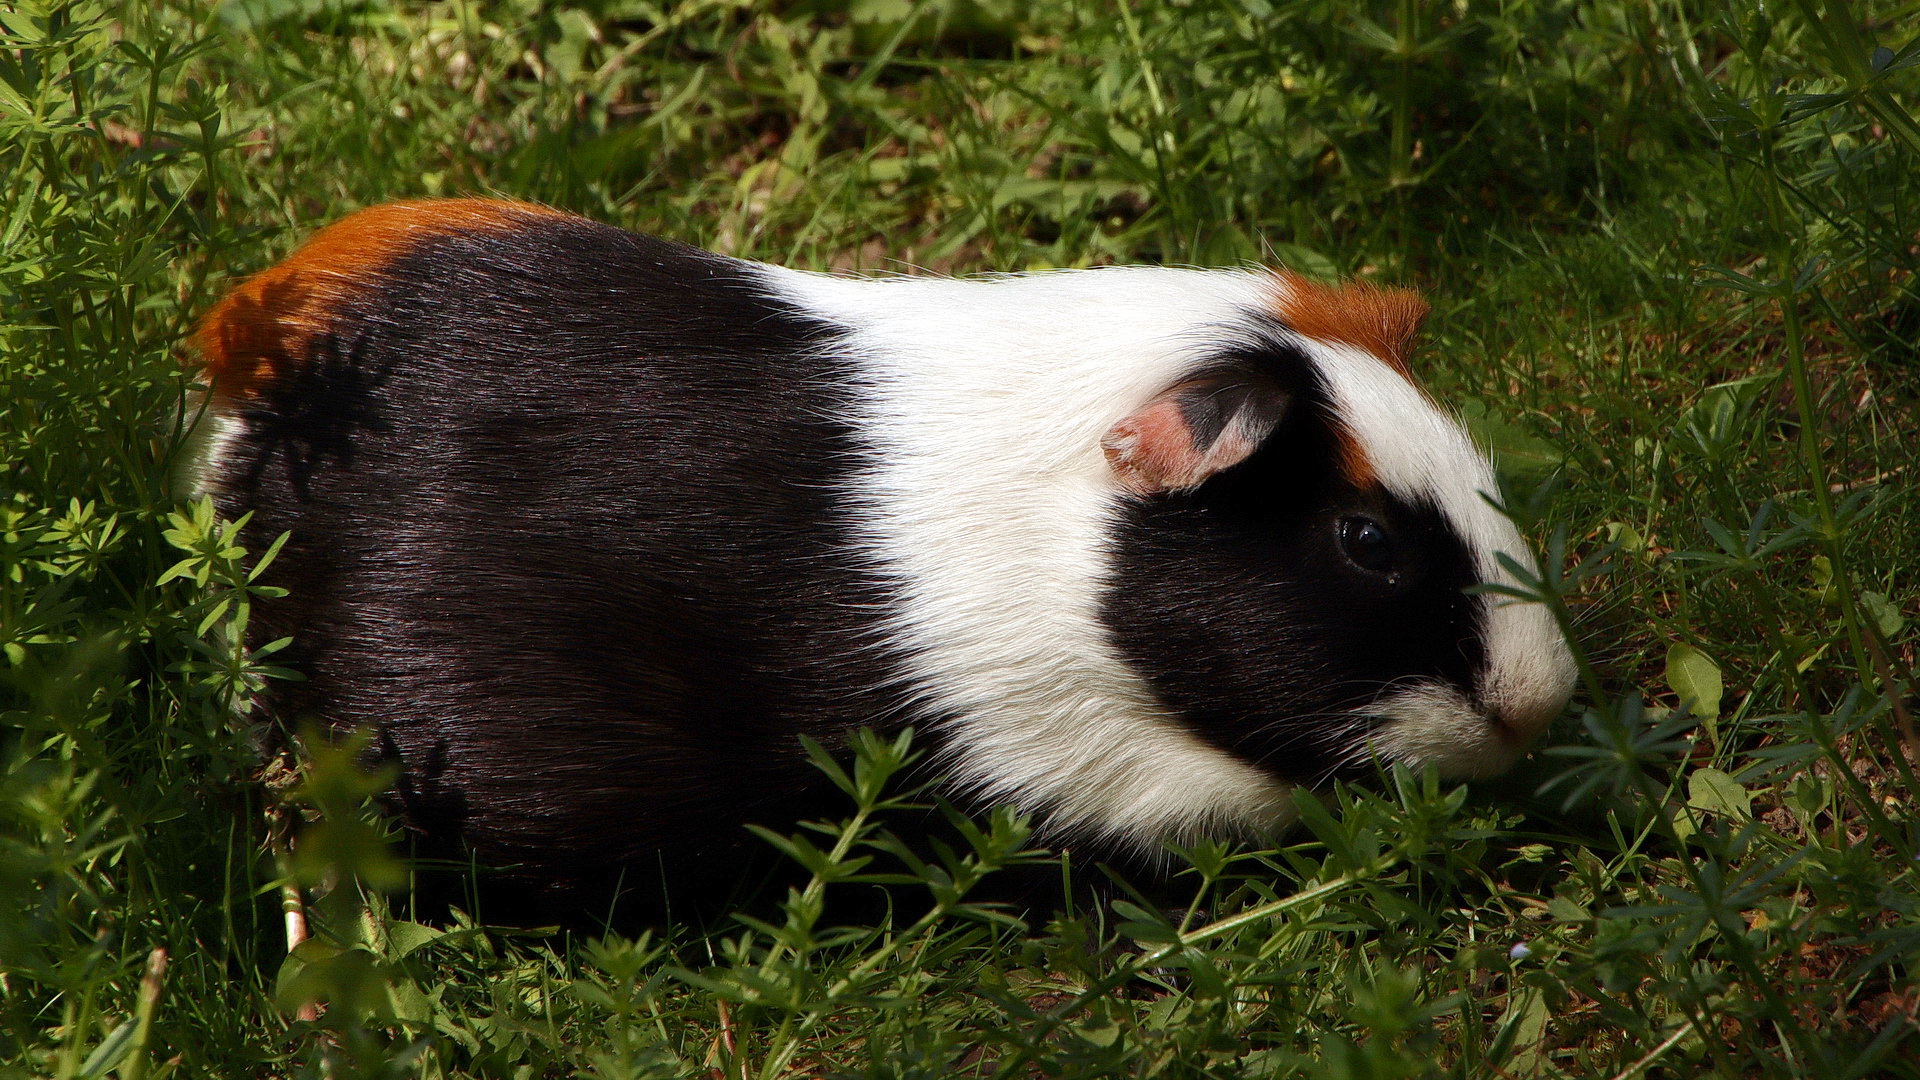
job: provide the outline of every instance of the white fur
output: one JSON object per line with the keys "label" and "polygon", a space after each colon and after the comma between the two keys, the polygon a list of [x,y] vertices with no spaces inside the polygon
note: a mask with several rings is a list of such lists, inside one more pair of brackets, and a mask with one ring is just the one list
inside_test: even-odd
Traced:
{"label": "white fur", "polygon": [[1114,650],[1098,617],[1099,587],[1109,570],[1105,544],[1120,492],[1100,446],[1104,433],[1200,360],[1261,296],[1259,279],[1239,273],[1118,268],[1002,278],[858,280],[770,270],[779,289],[855,333],[853,345],[867,375],[865,429],[882,465],[858,490],[864,541],[905,598],[889,630],[901,641],[925,710],[955,718],[949,730],[957,781],[987,795],[1040,811],[1059,829],[1145,844],[1271,826],[1287,813],[1287,786],[1194,735],[1158,702],[1144,681]]}
{"label": "white fur", "polygon": [[189,415],[198,417],[180,451],[174,473],[177,489],[195,495],[218,493],[217,479],[234,440],[243,433],[243,422],[209,395],[197,394],[188,400]]}
{"label": "white fur", "polygon": [[[864,374],[862,426],[882,465],[855,492],[864,544],[904,598],[889,630],[903,645],[920,707],[951,719],[952,767],[963,785],[1045,815],[1056,828],[1139,844],[1271,828],[1288,816],[1287,786],[1184,728],[1117,653],[1099,619],[1099,593],[1111,570],[1106,539],[1124,493],[1101,450],[1102,435],[1228,342],[1246,339],[1253,311],[1272,310],[1279,282],[1259,272],[1121,268],[977,279],[853,279],[765,269],[774,288],[854,333],[850,343]],[[1479,495],[1494,490],[1491,469],[1457,426],[1388,365],[1361,350],[1301,339],[1333,391],[1336,408],[1395,494],[1432,498],[1466,540],[1487,580],[1505,581],[1495,553],[1529,558],[1513,527]],[[1386,757],[1477,775],[1510,761],[1514,747],[1456,691],[1437,686],[1404,691],[1364,712],[1384,719],[1374,743]],[[1490,614],[1490,674],[1481,695],[1511,715],[1546,722],[1566,695],[1566,645],[1538,605],[1498,607]]]}

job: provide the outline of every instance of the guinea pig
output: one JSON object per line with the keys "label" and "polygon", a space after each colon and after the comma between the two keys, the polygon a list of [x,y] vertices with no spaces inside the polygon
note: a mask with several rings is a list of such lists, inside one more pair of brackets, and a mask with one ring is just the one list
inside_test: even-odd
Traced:
{"label": "guinea pig", "polygon": [[1032,812],[1044,835],[1113,852],[1272,829],[1288,818],[1291,787],[1374,770],[1381,759],[1475,777],[1503,770],[1565,705],[1574,679],[1569,648],[1548,609],[1467,588],[1512,580],[1500,559],[1534,565],[1519,534],[1489,500],[1497,485],[1485,455],[1411,379],[1405,354],[1427,308],[1409,292],[1316,284],[1287,272],[1124,267],[957,279],[832,276],[743,261],[522,203],[464,199],[391,204],[352,214],[217,303],[195,339],[213,403],[197,482],[260,537],[291,534],[268,578],[290,592],[255,612],[257,638],[294,637],[288,656],[307,680],[273,684],[265,706],[283,717],[372,730],[401,773],[393,800],[413,831],[556,887],[662,860],[724,874],[751,821],[776,822],[822,793],[800,736],[838,747],[860,726],[925,731],[952,792]]}

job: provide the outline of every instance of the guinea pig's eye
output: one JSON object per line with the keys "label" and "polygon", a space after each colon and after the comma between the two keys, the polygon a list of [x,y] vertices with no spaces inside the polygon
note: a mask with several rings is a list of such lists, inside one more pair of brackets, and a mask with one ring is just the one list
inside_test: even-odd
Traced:
{"label": "guinea pig's eye", "polygon": [[1339,522],[1339,542],[1343,554],[1358,567],[1372,573],[1384,575],[1391,574],[1395,569],[1395,553],[1393,541],[1383,526],[1371,519],[1363,517],[1346,517]]}

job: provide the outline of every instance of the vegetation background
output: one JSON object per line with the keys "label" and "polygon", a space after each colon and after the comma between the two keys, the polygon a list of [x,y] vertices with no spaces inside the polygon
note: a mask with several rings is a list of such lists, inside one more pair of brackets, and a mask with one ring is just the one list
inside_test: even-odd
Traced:
{"label": "vegetation background", "polygon": [[[1150,0],[1029,3],[1018,0],[486,0],[425,4],[385,0],[0,0],[0,1076],[583,1076],[1852,1077],[1920,1075],[1920,831],[1914,810],[1920,295],[1920,5],[1910,0]],[[1117,262],[1270,263],[1420,286],[1437,307],[1420,367],[1500,454],[1514,511],[1547,549],[1551,570],[1532,590],[1571,619],[1585,648],[1584,692],[1547,747],[1511,779],[1466,789],[1404,774],[1319,794],[1281,850],[1185,852],[1181,907],[1121,901],[1029,923],[969,899],[973,884],[1007,862],[1047,862],[1008,814],[980,822],[951,850],[909,849],[886,826],[924,798],[886,786],[904,748],[874,740],[847,774],[848,819],[778,841],[814,878],[760,917],[627,939],[418,923],[350,752],[315,746],[299,786],[262,786],[250,736],[229,718],[275,670],[270,648],[238,648],[252,602],[271,593],[270,538],[216,519],[172,477],[194,410],[181,339],[219,290],[349,209],[393,198],[473,193],[524,197],[735,254],[812,267],[970,272]],[[929,902],[870,924],[823,920],[823,902],[883,878]],[[285,958],[278,899],[290,881],[318,895],[316,940]],[[276,862],[266,839],[282,801],[312,821],[296,862]]]}

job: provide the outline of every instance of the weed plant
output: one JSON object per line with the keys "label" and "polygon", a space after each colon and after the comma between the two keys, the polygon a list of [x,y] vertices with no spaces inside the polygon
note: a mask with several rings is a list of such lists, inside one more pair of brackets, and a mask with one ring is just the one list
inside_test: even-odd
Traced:
{"label": "weed plant", "polygon": [[[0,1072],[7,1077],[562,1076],[1872,1077],[1920,1075],[1920,832],[1914,812],[1920,289],[1920,5],[1692,0],[1141,0],[1123,5],[986,0],[580,0],[365,0],[8,0],[0,5]],[[274,643],[243,644],[252,604],[273,597],[272,538],[215,517],[179,472],[196,411],[181,341],[218,290],[347,210],[390,198],[467,193],[522,197],[738,254],[809,267],[972,272],[1129,261],[1278,263],[1420,285],[1437,306],[1421,369],[1500,454],[1512,511],[1546,548],[1546,575],[1521,591],[1555,607],[1582,646],[1583,693],[1548,745],[1510,778],[1467,788],[1404,772],[1300,797],[1302,826],[1265,852],[1208,845],[1177,853],[1172,903],[1111,885],[1112,900],[1025,919],[975,898],[979,883],[1011,866],[1085,879],[1101,871],[1040,849],[1014,815],[955,816],[948,847],[904,844],[888,825],[932,798],[898,786],[910,741],[864,738],[853,760],[819,759],[848,797],[844,820],[767,831],[809,883],[720,927],[666,927],[637,939],[488,928],[484,912],[420,922],[352,749],[310,739],[296,787],[263,783],[258,734],[233,719],[277,669]],[[286,957],[279,899],[295,883],[314,896],[315,939]],[[827,918],[832,899],[886,886],[902,906],[873,921]],[[281,802],[311,818],[295,860],[276,860],[267,841]]]}

